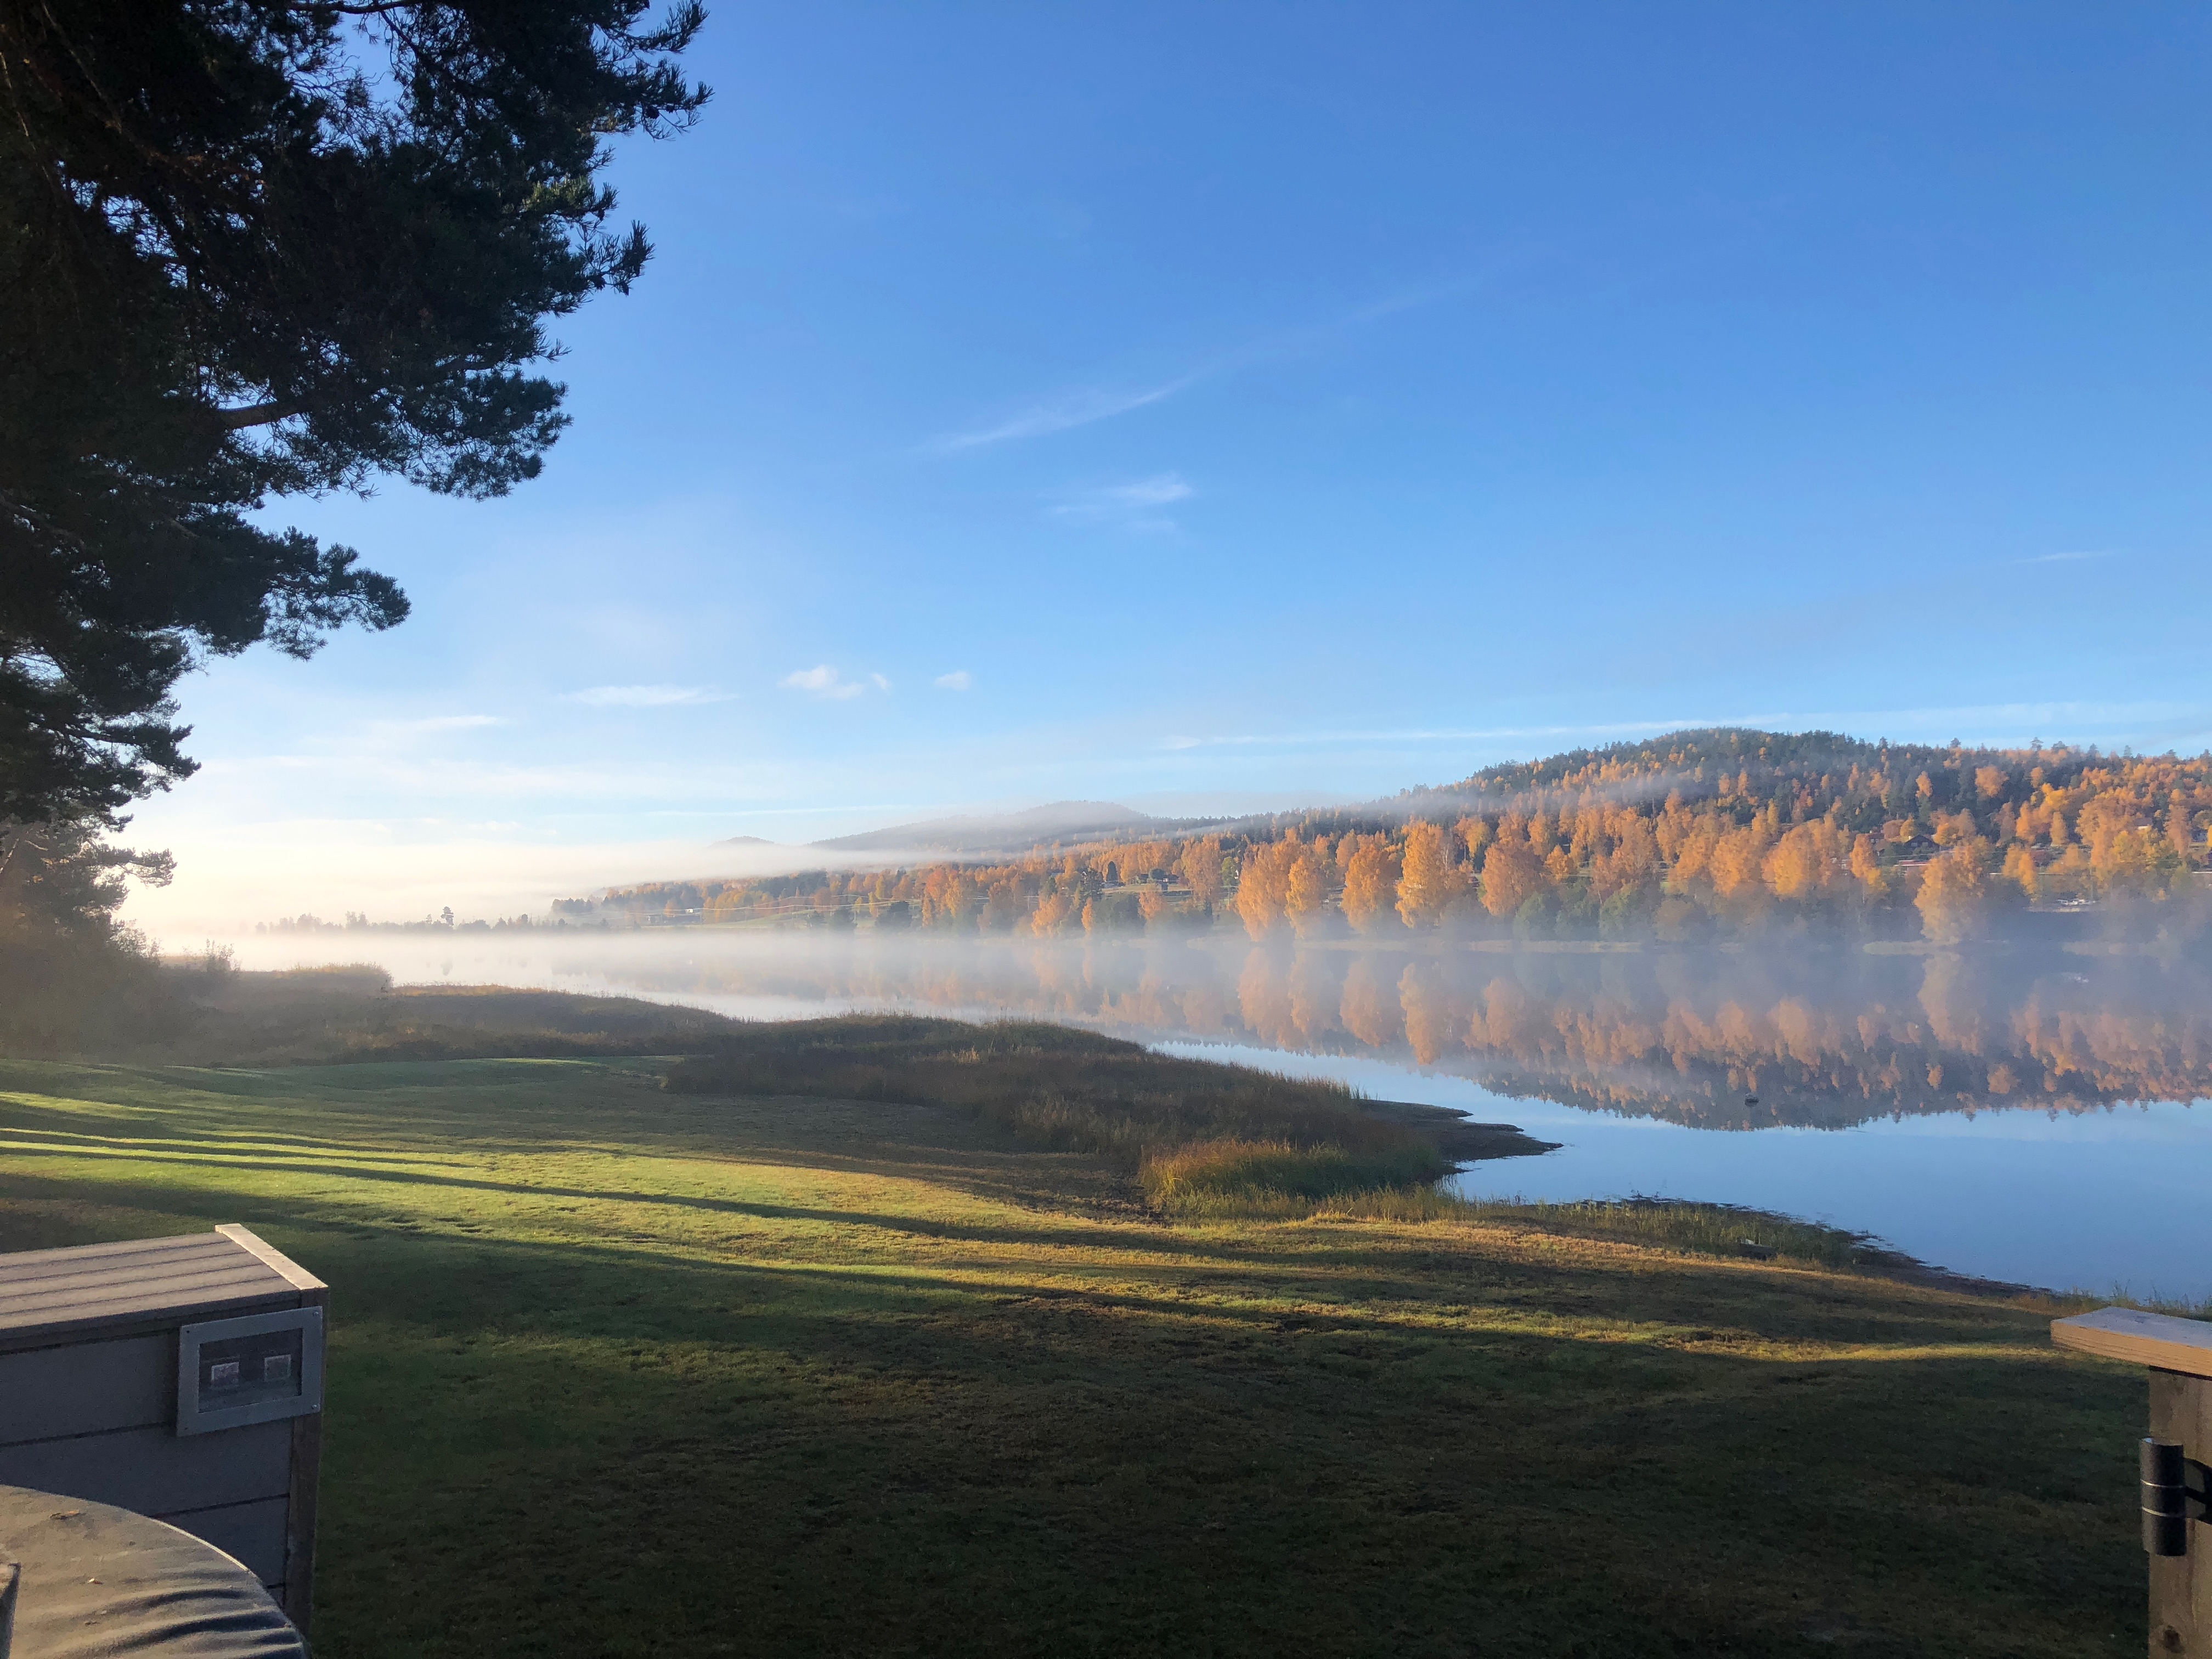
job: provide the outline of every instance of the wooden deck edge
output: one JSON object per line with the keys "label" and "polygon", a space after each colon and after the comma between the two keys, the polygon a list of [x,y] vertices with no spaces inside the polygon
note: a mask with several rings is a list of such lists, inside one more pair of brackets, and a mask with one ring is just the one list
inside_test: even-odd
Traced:
{"label": "wooden deck edge", "polygon": [[223,1224],[213,1229],[283,1277],[287,1282],[297,1290],[327,1291],[327,1285],[240,1224]]}
{"label": "wooden deck edge", "polygon": [[2052,1340],[2061,1346],[2102,1357],[2196,1376],[2212,1377],[2212,1323],[2119,1307],[2111,1307],[2052,1322]]}

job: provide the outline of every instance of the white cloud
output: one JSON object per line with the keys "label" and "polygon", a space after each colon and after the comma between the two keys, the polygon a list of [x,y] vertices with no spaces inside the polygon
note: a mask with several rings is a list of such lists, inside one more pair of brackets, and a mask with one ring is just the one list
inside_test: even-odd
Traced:
{"label": "white cloud", "polygon": [[2111,550],[2087,550],[2060,552],[2033,556],[2020,562],[2025,563],[2039,563],[2069,562],[2100,559],[2114,556]]}
{"label": "white cloud", "polygon": [[942,436],[931,447],[939,453],[949,453],[1059,432],[1106,419],[1167,399],[1192,384],[1201,376],[1192,374],[1145,390],[1113,392],[1092,389],[1074,392],[1052,403],[1036,406],[997,425],[969,432]]}
{"label": "white cloud", "polygon": [[964,669],[948,672],[937,677],[933,683],[939,689],[957,691],[969,690],[973,684],[973,675]]}
{"label": "white cloud", "polygon": [[[848,700],[863,695],[867,689],[866,682],[843,680],[836,666],[824,664],[808,670],[795,671],[784,677],[778,684],[786,688],[801,690],[826,699]],[[889,690],[890,683],[879,674],[870,677],[881,690]]]}
{"label": "white cloud", "polygon": [[567,694],[568,700],[594,707],[646,708],[711,703],[730,700],[733,694],[723,693],[710,687],[665,684],[642,684],[635,685],[605,685]]}
{"label": "white cloud", "polygon": [[888,692],[892,689],[890,681],[880,672],[873,672],[868,677],[881,691]]}
{"label": "white cloud", "polygon": [[1110,523],[1140,531],[1176,530],[1176,523],[1157,510],[1196,495],[1195,489],[1175,471],[1168,471],[1126,483],[1096,488],[1079,492],[1052,508],[1054,516],[1083,523]]}
{"label": "white cloud", "polygon": [[453,714],[399,721],[380,721],[373,723],[377,729],[398,734],[473,729],[505,725],[510,723],[501,717],[484,714]]}

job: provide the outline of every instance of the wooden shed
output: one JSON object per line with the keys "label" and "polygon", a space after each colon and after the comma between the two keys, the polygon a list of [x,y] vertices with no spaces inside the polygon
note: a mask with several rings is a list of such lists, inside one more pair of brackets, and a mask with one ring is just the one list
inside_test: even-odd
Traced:
{"label": "wooden shed", "polygon": [[75,1496],[155,1516],[213,1544],[247,1565],[304,1632],[311,1605],[321,1421],[325,1285],[240,1225],[188,1236],[0,1255],[0,1483]]}

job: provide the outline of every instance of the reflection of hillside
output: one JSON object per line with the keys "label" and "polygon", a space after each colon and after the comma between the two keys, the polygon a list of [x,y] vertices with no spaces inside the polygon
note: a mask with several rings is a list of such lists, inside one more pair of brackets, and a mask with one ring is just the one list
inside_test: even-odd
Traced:
{"label": "reflection of hillside", "polygon": [[660,988],[1048,1016],[1154,1039],[1191,1036],[1304,1052],[1372,1053],[1468,1075],[1501,1091],[1718,1127],[1847,1124],[1875,1116],[2024,1106],[2075,1110],[2112,1102],[2212,1096],[2212,980],[2201,967],[2142,959],[1902,957],[1844,953],[1760,957],[1725,953],[1597,956],[1328,949],[1237,951],[964,943],[884,949],[860,944],[732,958],[664,975]]}
{"label": "reflection of hillside", "polygon": [[[2028,1105],[2074,1109],[2119,1100],[2189,1098],[2212,1092],[2212,1022],[2200,970],[2149,967],[2038,975],[1954,958],[1846,958],[1840,969],[1723,955],[1691,958],[1488,957],[1358,958],[1343,970],[1333,1029],[1365,1048],[1407,1050],[1420,1063],[1466,1073],[1498,1090],[1718,1127],[1851,1123],[1874,1115]],[[1240,981],[1240,1010],[1253,1035],[1279,1047],[1349,1046],[1331,1038],[1327,961],[1272,962],[1254,953]]]}

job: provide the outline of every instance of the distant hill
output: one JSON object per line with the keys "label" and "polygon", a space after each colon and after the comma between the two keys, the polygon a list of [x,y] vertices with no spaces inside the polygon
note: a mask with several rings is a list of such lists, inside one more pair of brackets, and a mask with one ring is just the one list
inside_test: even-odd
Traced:
{"label": "distant hill", "polygon": [[714,844],[724,847],[775,847],[784,845],[762,837],[750,836],[739,836],[725,839]]}
{"label": "distant hill", "polygon": [[1868,742],[1836,733],[1694,730],[1484,769],[1452,783],[1360,805],[1230,820],[1157,818],[1116,804],[1070,800],[1001,817],[945,817],[817,842],[802,851],[821,867],[770,877],[647,884],[609,892],[598,909],[640,923],[855,925],[1049,936],[1073,931],[1133,933],[1238,923],[1253,935],[1653,939],[1673,943],[1814,930],[1873,941],[1920,936],[1944,946],[1984,937],[2028,941],[2088,919],[2112,933],[2212,947],[2212,752],[2189,758],[2040,746],[2008,750]]}
{"label": "distant hill", "polygon": [[956,817],[928,820],[813,842],[811,846],[826,850],[853,853],[917,851],[970,855],[1024,852],[1041,842],[1181,826],[1183,821],[1159,819],[1117,804],[1091,801],[1061,801],[997,817]]}

